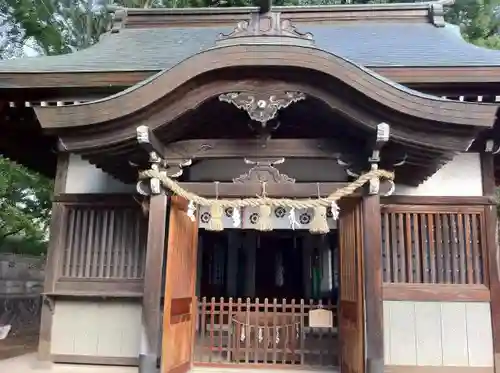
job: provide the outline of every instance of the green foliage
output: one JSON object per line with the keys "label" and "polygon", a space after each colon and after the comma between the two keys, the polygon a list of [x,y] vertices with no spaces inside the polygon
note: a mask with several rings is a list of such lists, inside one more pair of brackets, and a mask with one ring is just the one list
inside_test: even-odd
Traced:
{"label": "green foliage", "polygon": [[470,42],[479,46],[494,49],[500,49],[500,37],[498,33],[500,24],[500,0],[456,0],[455,4],[449,10],[446,15],[446,21],[460,26],[464,38]]}
{"label": "green foliage", "polygon": [[44,249],[48,236],[48,227],[50,219],[51,203],[51,195],[53,188],[52,181],[0,156],[0,248],[10,239],[17,237],[24,241],[18,246],[29,248],[31,252]]}
{"label": "green foliage", "polygon": [[16,237],[6,238],[4,244],[0,248],[0,253],[8,253],[25,255],[34,256],[44,256],[47,251],[48,241],[42,241],[38,240],[28,237],[29,238],[23,237],[20,238]]}

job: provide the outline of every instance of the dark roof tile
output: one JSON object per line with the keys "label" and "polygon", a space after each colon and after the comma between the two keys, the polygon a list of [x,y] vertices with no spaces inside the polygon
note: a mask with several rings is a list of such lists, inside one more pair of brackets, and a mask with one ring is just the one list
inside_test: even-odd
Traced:
{"label": "dark roof tile", "polygon": [[[408,67],[470,66],[500,66],[500,52],[477,47],[463,40],[457,27],[450,25],[443,27],[436,27],[430,23],[380,22],[340,22],[335,24],[315,25],[300,25],[299,30],[313,33],[317,47],[351,60],[356,63],[369,67],[403,66]],[[67,55],[24,58],[0,62],[0,72],[60,72],[117,71],[156,71],[170,68],[187,58],[205,49],[213,47],[218,34],[232,31],[231,27],[187,27],[182,28],[121,29],[118,33],[106,34],[102,37],[100,42],[90,48]]]}

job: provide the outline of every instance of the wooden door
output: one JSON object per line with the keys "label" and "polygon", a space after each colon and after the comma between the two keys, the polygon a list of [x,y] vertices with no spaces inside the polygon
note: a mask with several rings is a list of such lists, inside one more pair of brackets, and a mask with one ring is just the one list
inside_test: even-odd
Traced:
{"label": "wooden door", "polygon": [[196,320],[196,299],[195,292],[197,257],[197,242],[198,234],[197,223],[192,221],[186,214],[187,202],[180,197],[173,197],[170,209],[166,270],[163,330],[161,373],[183,373],[189,371],[191,367],[194,344],[194,328]]}
{"label": "wooden door", "polygon": [[348,199],[341,204],[341,210],[339,220],[339,255],[340,287],[339,310],[339,333],[341,349],[340,354],[341,373],[364,373],[364,336],[363,275],[362,221],[361,200],[355,199]]}

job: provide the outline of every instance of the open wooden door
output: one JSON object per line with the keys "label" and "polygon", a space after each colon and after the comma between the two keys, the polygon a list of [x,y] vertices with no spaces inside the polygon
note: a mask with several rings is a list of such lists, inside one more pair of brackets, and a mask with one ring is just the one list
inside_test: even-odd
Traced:
{"label": "open wooden door", "polygon": [[363,293],[363,283],[362,210],[361,200],[355,199],[347,199],[342,201],[339,220],[339,266],[340,274],[339,329],[341,349],[340,359],[341,373],[364,373],[364,316]]}
{"label": "open wooden door", "polygon": [[196,301],[195,290],[196,278],[198,230],[197,223],[192,221],[186,214],[187,201],[179,197],[173,197],[170,209],[166,270],[162,350],[161,373],[181,373],[188,372],[191,367],[194,344],[194,324],[196,320]]}

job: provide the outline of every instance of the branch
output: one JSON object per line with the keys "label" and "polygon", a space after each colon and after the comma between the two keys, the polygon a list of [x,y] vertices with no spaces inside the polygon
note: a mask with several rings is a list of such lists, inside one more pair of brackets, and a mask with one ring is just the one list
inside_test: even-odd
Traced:
{"label": "branch", "polygon": [[17,228],[19,229],[15,229],[6,233],[1,234],[1,236],[0,240],[3,241],[8,237],[16,234],[22,231],[24,229],[22,228]]}

